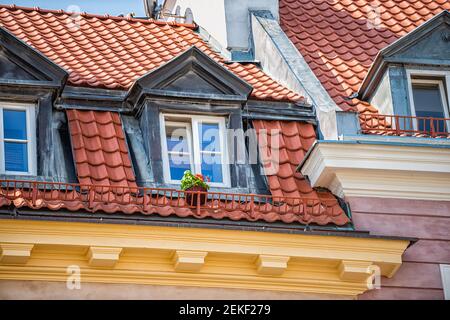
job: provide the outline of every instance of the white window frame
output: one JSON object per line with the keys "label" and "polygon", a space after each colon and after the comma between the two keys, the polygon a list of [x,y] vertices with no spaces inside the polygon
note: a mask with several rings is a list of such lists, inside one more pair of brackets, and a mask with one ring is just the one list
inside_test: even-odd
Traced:
{"label": "white window frame", "polygon": [[450,300],[450,265],[445,265],[441,264],[440,266],[441,278],[443,284],[444,296],[446,300]]}
{"label": "white window frame", "polygon": [[191,171],[195,170],[192,166],[194,162],[194,155],[193,157],[194,152],[192,142],[192,131],[191,124],[187,122],[165,121],[164,116],[161,123],[163,124],[161,131],[162,135],[161,137],[163,152],[162,152],[164,168],[163,167],[164,175],[164,179],[166,183],[173,184],[178,184],[181,182],[178,180],[171,180],[170,169],[169,156],[170,152],[168,150],[166,138],[166,125],[174,125],[181,126],[186,128],[188,148],[189,148],[190,154]]}
{"label": "white window frame", "polygon": [[[201,156],[200,141],[198,133],[198,125],[203,122],[212,123],[217,123],[219,126],[219,132],[220,142],[223,183],[219,183],[209,182],[208,184],[213,187],[230,187],[230,181],[229,158],[227,145],[225,117],[215,116],[193,115],[182,115],[167,113],[160,113],[161,137],[161,142],[163,163],[164,179],[167,184],[180,184],[180,180],[172,180],[170,176],[169,151],[168,152],[166,137],[166,123],[169,124],[187,125],[188,143],[191,154],[191,169],[194,174],[201,173]],[[174,120],[166,120],[166,117],[176,118],[180,119],[180,123]],[[186,122],[186,120],[190,120],[190,122]]]}
{"label": "white window frame", "polygon": [[[36,175],[37,164],[36,155],[36,129],[35,120],[36,106],[33,104],[24,104],[18,103],[4,102],[0,101],[0,174],[15,175]],[[22,142],[26,141],[27,145],[28,167],[28,172],[12,171],[6,171],[5,158],[4,159],[5,151],[5,140],[13,142],[15,141],[12,139],[4,139],[3,116],[3,109],[9,110],[26,111],[27,140],[16,140]]]}
{"label": "white window frame", "polygon": [[[411,69],[406,69],[407,80],[408,84],[408,92],[410,104],[410,108],[411,114],[414,118],[416,115],[416,111],[414,103],[413,88],[413,84],[438,84],[440,89],[441,99],[443,104],[444,114],[446,118],[450,118],[450,106],[448,102],[450,101],[450,71],[429,70]],[[427,77],[442,78],[440,79],[412,79],[416,76],[421,77]],[[414,130],[418,130],[417,124],[414,120],[413,125]],[[447,121],[447,130],[450,130],[450,121]],[[446,93],[445,87],[448,89]],[[446,85],[444,87],[444,81]]]}

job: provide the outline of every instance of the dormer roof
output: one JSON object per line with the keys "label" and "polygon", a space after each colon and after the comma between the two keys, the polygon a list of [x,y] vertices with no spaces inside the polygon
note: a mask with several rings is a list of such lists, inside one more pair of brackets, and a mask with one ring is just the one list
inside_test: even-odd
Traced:
{"label": "dormer roof", "polygon": [[376,57],[363,82],[359,90],[359,99],[366,100],[370,94],[377,86],[386,68],[389,63],[416,64],[432,66],[446,66],[450,65],[450,11],[444,10],[439,14],[381,50]]}

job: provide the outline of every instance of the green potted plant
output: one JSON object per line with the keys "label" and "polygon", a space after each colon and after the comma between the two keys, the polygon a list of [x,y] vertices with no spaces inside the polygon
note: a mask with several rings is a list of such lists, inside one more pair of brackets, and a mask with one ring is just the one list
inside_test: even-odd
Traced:
{"label": "green potted plant", "polygon": [[207,194],[205,193],[209,190],[210,186],[206,183],[205,179],[202,174],[194,174],[189,170],[185,171],[181,181],[181,190],[187,191],[186,196],[186,201],[188,205],[192,206],[196,206],[198,203],[198,194],[194,191],[198,191],[202,192],[200,195],[200,204],[206,203]]}

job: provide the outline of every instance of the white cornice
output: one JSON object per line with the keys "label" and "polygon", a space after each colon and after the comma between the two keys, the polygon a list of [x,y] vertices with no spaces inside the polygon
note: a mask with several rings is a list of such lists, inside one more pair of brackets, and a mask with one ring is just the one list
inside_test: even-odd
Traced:
{"label": "white cornice", "polygon": [[360,196],[450,201],[450,148],[444,148],[420,146],[404,146],[397,144],[370,144],[321,142],[316,145],[301,167],[302,174],[308,177],[313,187],[324,187],[329,189],[335,194],[341,197],[350,196]]}

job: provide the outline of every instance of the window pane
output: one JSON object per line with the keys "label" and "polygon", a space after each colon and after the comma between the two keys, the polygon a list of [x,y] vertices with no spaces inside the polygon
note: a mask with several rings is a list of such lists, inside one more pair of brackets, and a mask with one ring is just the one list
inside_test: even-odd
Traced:
{"label": "window pane", "polygon": [[28,165],[27,144],[25,143],[21,143],[5,142],[5,167],[6,171],[28,172]]}
{"label": "window pane", "polygon": [[25,140],[27,139],[26,122],[26,111],[20,111],[3,109],[4,138],[9,139],[18,139]]}
{"label": "window pane", "polygon": [[202,162],[201,166],[202,174],[210,179],[211,182],[216,183],[222,183],[223,181],[222,166],[221,161],[221,157],[220,155],[208,154],[204,154],[206,153],[202,154]]}
{"label": "window pane", "polygon": [[188,153],[190,152],[188,145],[187,132],[186,127],[182,126],[179,127],[175,126],[166,126],[166,138],[168,151],[172,151]]}
{"label": "window pane", "polygon": [[443,104],[441,98],[440,90],[438,85],[422,86],[418,85],[414,85],[413,89],[414,95],[414,103],[416,111],[416,115],[418,116],[442,118],[446,116],[444,116]]}
{"label": "window pane", "polygon": [[[445,116],[439,85],[413,85],[413,96],[415,109],[417,117],[423,117],[444,118]],[[426,131],[431,131],[431,126],[430,121],[419,121],[419,130]],[[439,122],[435,121],[435,130],[441,131],[445,131],[443,120]]]}
{"label": "window pane", "polygon": [[181,156],[178,154],[169,154],[169,158],[170,174],[171,180],[181,180],[183,176],[185,171],[191,169],[190,161],[190,157],[188,156]]}
{"label": "window pane", "polygon": [[216,123],[199,123],[199,137],[201,142],[200,145],[202,151],[212,151],[219,152],[221,151],[220,146],[220,136],[219,125]]}

